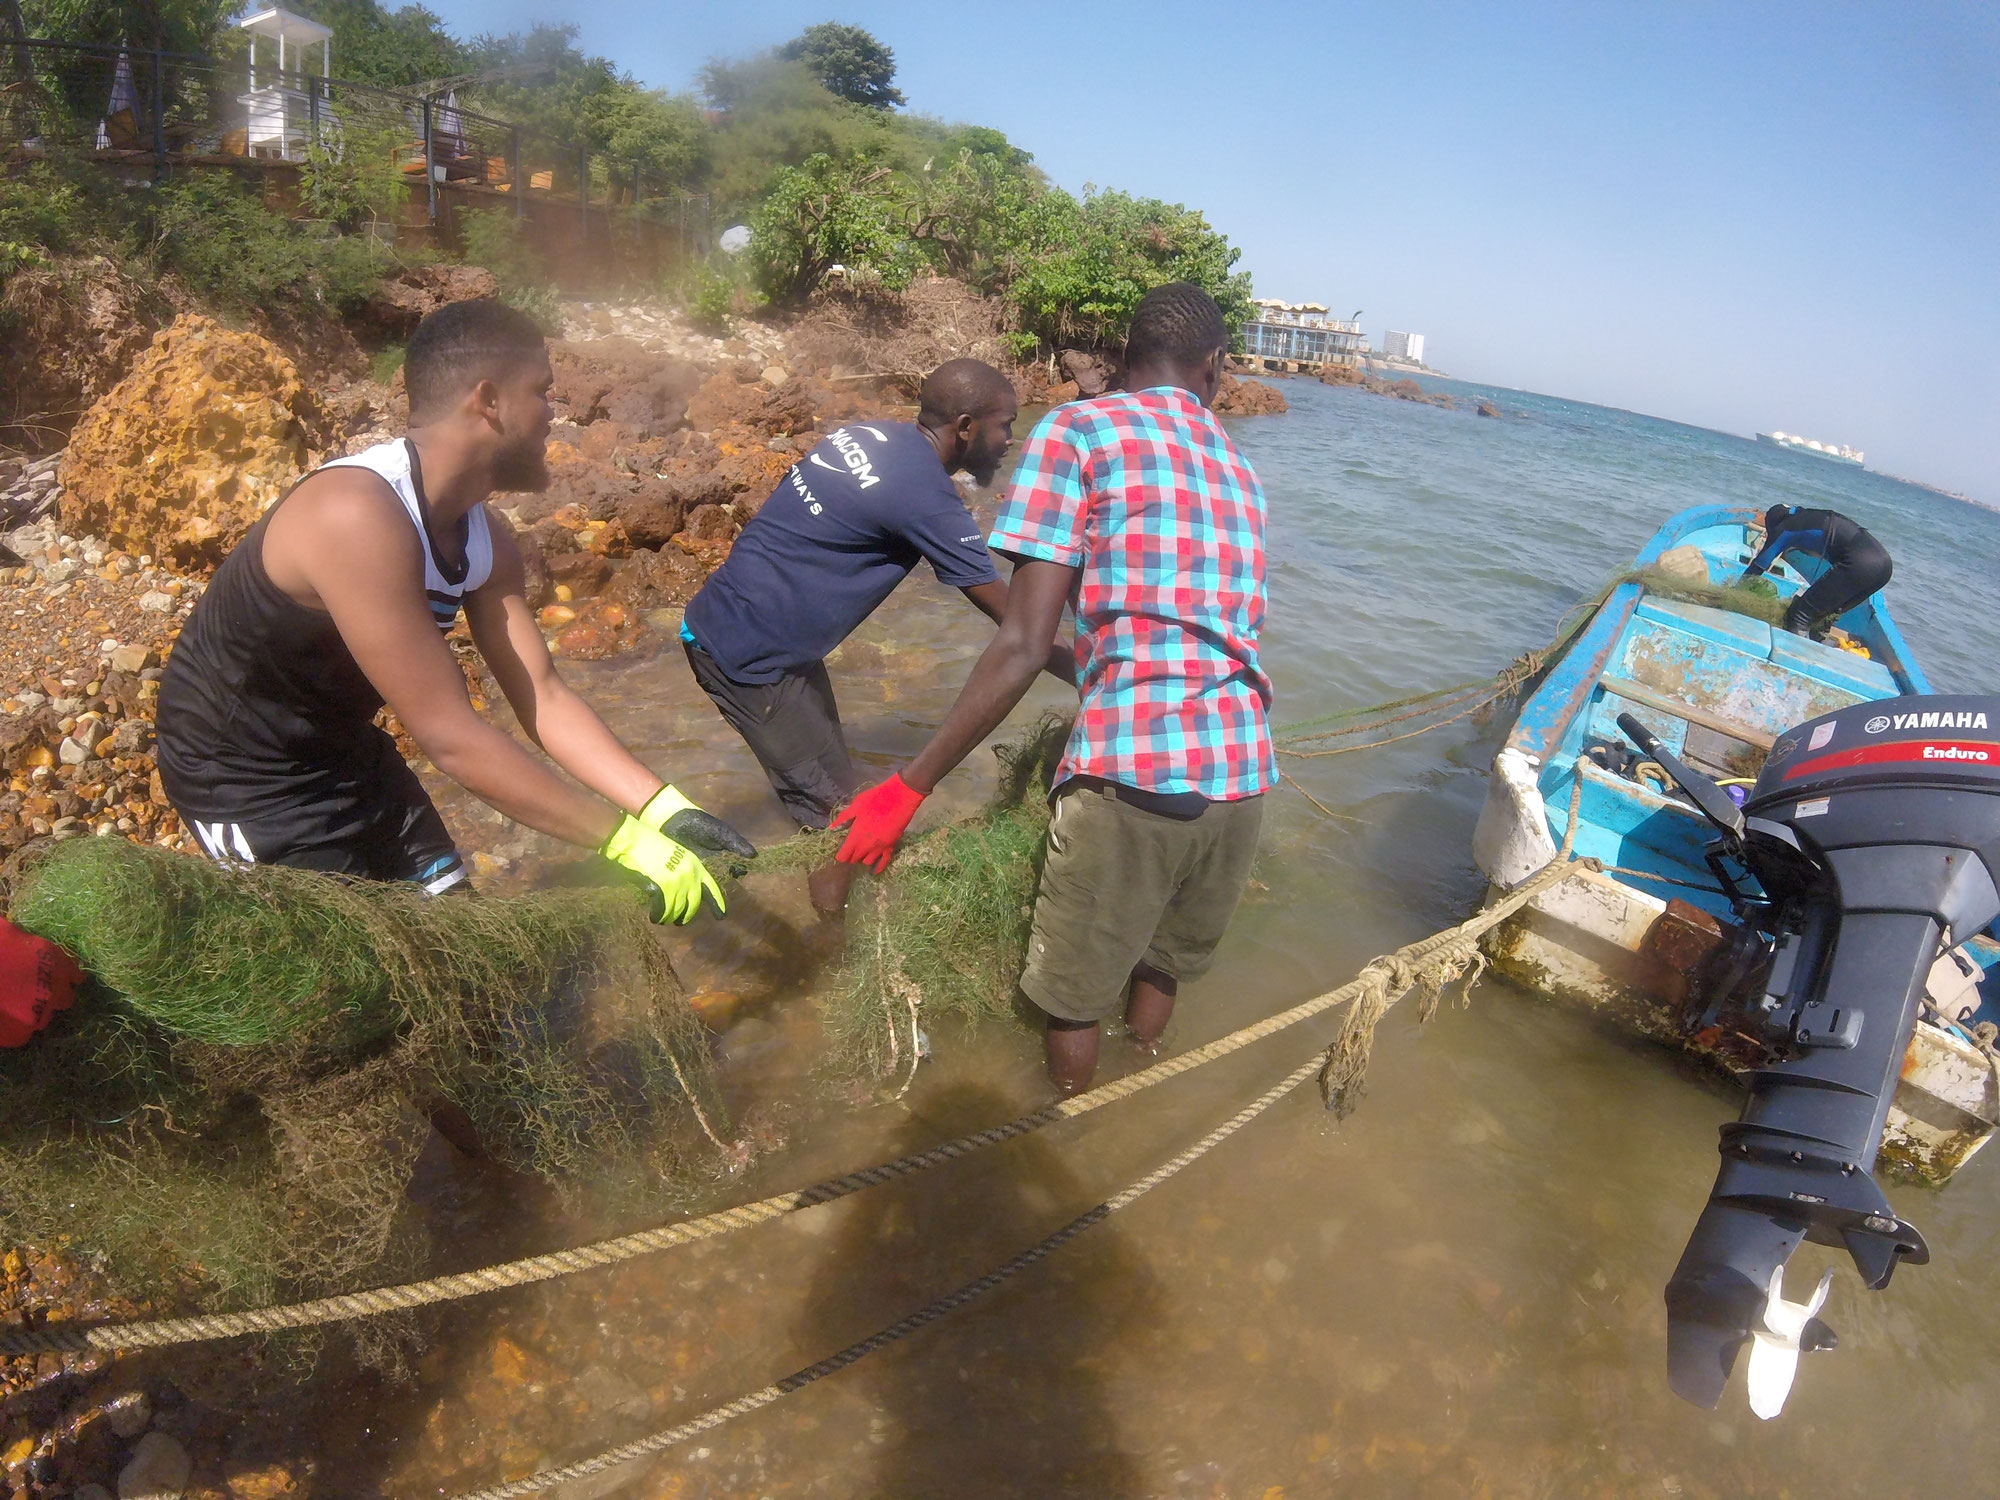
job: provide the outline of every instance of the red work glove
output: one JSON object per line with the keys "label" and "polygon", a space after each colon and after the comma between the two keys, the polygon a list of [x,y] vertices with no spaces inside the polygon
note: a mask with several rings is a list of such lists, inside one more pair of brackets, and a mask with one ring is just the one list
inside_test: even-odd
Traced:
{"label": "red work glove", "polygon": [[0,918],[0,1046],[19,1048],[50,1023],[56,1012],[70,1007],[76,986],[85,976],[73,957],[58,945],[30,934]]}
{"label": "red work glove", "polygon": [[886,781],[858,794],[832,820],[833,827],[849,827],[848,835],[835,856],[839,862],[866,864],[879,875],[885,872],[893,856],[897,844],[926,795],[908,786],[897,773]]}

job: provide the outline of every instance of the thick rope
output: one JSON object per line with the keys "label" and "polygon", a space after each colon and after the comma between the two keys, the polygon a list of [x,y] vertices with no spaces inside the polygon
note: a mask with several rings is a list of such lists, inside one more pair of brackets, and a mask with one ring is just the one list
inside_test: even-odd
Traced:
{"label": "thick rope", "polygon": [[1310,1078],[1321,1064],[1315,1056],[1189,1148],[1078,1217],[992,1271],[840,1351],[777,1382],[705,1412],[681,1424],[581,1461],[452,1498],[456,1500],[516,1500],[655,1454],[762,1407],[833,1374],[914,1333],[1003,1284],[1186,1168]]}
{"label": "thick rope", "polygon": [[[1381,965],[1403,965],[1409,972],[1448,949],[1460,949],[1568,876],[1570,866],[1557,859],[1463,923],[1376,960],[1349,983],[1203,1045],[1014,1120],[881,1165],[701,1217],[556,1252],[413,1283],[364,1290],[275,1307],[81,1328],[16,1329],[0,1332],[0,1356],[163,1347],[307,1327],[427,1306],[592,1270],[737,1231],[915,1173],[1094,1110],[1216,1060],[1363,995],[1380,982]],[[1578,867],[1599,868],[1595,860],[1579,860]]]}

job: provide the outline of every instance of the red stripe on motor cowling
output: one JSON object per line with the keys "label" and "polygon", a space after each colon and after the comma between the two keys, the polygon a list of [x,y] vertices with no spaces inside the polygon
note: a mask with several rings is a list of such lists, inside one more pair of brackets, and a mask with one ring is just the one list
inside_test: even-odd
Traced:
{"label": "red stripe on motor cowling", "polygon": [[[1812,774],[1862,765],[1916,761],[1942,765],[1963,764],[2000,764],[2000,741],[1897,741],[1870,744],[1800,762],[1785,773],[1783,780],[1788,781]],[[1925,755],[1926,750],[1958,753]]]}

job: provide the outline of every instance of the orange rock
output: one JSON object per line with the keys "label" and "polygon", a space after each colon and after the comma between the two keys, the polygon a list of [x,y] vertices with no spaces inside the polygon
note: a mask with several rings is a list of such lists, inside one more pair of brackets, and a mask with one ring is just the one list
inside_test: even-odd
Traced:
{"label": "orange rock", "polygon": [[229,1500],[274,1500],[298,1493],[298,1484],[293,1474],[283,1464],[272,1464],[262,1468],[231,1475],[227,1481]]}
{"label": "orange rock", "polygon": [[621,558],[631,555],[632,545],[625,527],[618,519],[612,519],[592,526],[578,533],[578,540],[588,551],[607,558]]}
{"label": "orange rock", "polygon": [[614,633],[587,622],[581,622],[567,626],[551,645],[553,653],[580,660],[599,660],[618,654],[621,649]]}
{"label": "orange rock", "polygon": [[621,654],[637,645],[642,633],[625,623],[625,612],[622,606],[608,605],[602,609],[618,612],[619,624],[608,622],[599,615],[587,616],[566,628],[556,639],[552,648],[558,654],[577,660],[602,660]]}
{"label": "orange rock", "polygon": [[710,1030],[719,1031],[726,1029],[741,1003],[741,996],[732,990],[706,990],[689,997],[689,1004]]}
{"label": "orange rock", "polygon": [[556,629],[572,624],[576,618],[576,611],[567,604],[558,603],[546,606],[540,613],[538,619],[542,629]]}
{"label": "orange rock", "polygon": [[151,553],[179,566],[216,563],[301,474],[307,455],[305,421],[313,406],[294,366],[271,342],[253,333],[238,333],[198,314],[184,314],[154,339],[123,379],[95,403],[77,425],[60,468],[62,528],[76,535],[95,534],[128,551]]}
{"label": "orange rock", "polygon": [[1266,382],[1239,378],[1225,373],[1213,407],[1218,415],[1237,416],[1279,414],[1288,410],[1288,403],[1281,392]]}
{"label": "orange rock", "polygon": [[536,1374],[535,1363],[526,1351],[503,1334],[496,1338],[492,1351],[491,1368],[493,1377],[505,1386],[514,1387],[531,1383]]}

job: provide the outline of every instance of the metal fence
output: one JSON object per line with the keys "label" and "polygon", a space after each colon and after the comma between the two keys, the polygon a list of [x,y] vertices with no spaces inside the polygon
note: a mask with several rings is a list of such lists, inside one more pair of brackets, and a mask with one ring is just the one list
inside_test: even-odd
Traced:
{"label": "metal fence", "polygon": [[503,208],[527,228],[566,281],[591,271],[706,254],[712,243],[709,202],[638,162],[624,161],[460,106],[454,93],[420,96],[270,63],[251,54],[234,59],[33,39],[0,43],[0,163],[17,164],[57,154],[132,171],[222,167],[274,177],[283,189],[308,173],[366,162],[376,178],[404,183],[397,227],[441,248],[462,249],[462,213]]}

